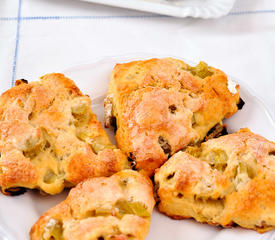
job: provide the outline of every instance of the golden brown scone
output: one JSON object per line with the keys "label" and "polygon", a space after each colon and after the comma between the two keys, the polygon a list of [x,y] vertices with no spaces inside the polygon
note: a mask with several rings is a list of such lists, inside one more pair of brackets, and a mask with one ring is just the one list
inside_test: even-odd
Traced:
{"label": "golden brown scone", "polygon": [[149,230],[151,216],[155,202],[153,195],[153,191],[152,184],[149,178],[135,171],[129,170],[124,170],[110,177],[103,177],[90,179],[81,183],[71,190],[66,200],[51,209],[42,215],[39,220],[35,223],[30,232],[30,240],[114,240],[141,240],[145,238]]}
{"label": "golden brown scone", "polygon": [[73,81],[67,78],[62,74],[55,73],[42,76],[39,82],[32,82],[28,84],[26,80],[16,80],[16,86],[3,93],[0,99],[0,185],[4,194],[14,194],[22,188],[38,188],[49,194],[55,194],[61,192],[63,188],[75,185],[88,177],[103,176],[108,176],[127,167],[128,163],[126,156],[111,144],[107,135],[91,109],[91,101],[89,97],[82,94]]}
{"label": "golden brown scone", "polygon": [[213,139],[201,144],[201,147],[188,147],[185,152],[179,152],[166,162],[160,169],[156,170],[155,181],[158,189],[157,193],[160,201],[158,207],[160,211],[171,217],[176,219],[189,218],[193,218],[200,222],[206,222],[210,224],[226,226],[230,226],[235,223],[242,227],[256,230],[259,232],[265,232],[275,228],[275,143],[251,132],[247,129],[242,129],[239,132]]}
{"label": "golden brown scone", "polygon": [[201,62],[196,67],[192,67],[180,60],[169,58],[164,59],[152,59],[144,61],[138,61],[122,64],[117,64],[113,70],[107,98],[105,100],[105,126],[117,125],[116,138],[119,148],[126,153],[137,169],[151,176],[155,169],[163,164],[167,159],[171,155],[190,144],[199,142],[204,139],[209,130],[221,122],[224,118],[228,118],[238,110],[237,105],[240,101],[238,86],[234,87],[235,93],[231,93],[228,88],[228,83],[227,76],[221,71]]}

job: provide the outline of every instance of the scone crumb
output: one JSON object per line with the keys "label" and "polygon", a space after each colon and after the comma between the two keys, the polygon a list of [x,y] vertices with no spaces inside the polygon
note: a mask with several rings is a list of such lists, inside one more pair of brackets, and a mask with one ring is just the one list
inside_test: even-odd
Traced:
{"label": "scone crumb", "polygon": [[57,223],[57,221],[56,220],[51,218],[47,223],[44,228],[44,232],[43,237],[44,239],[48,239],[52,236],[50,236],[52,230]]}

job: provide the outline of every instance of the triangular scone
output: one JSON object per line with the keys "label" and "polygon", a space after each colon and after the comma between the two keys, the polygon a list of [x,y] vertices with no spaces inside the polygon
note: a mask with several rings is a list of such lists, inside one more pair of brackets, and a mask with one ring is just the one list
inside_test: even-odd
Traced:
{"label": "triangular scone", "polygon": [[120,149],[126,153],[137,169],[142,171],[151,176],[155,169],[165,162],[169,156],[190,144],[193,144],[203,140],[209,131],[224,119],[229,117],[237,111],[240,100],[238,86],[230,86],[226,75],[221,71],[209,66],[202,62],[195,67],[191,67],[182,61],[170,58],[164,59],[152,59],[145,61],[138,61],[122,64],[117,64],[113,70],[107,98],[105,100],[105,126],[116,125],[117,130],[116,137]]}
{"label": "triangular scone", "polygon": [[14,194],[22,188],[36,188],[50,194],[55,194],[61,192],[63,188],[72,186],[89,177],[102,176],[108,176],[127,167],[127,160],[123,153],[111,144],[107,135],[91,109],[91,101],[89,96],[82,94],[73,81],[67,78],[62,74],[53,73],[41,77],[40,81],[28,83],[24,80],[16,80],[16,86],[3,93],[0,99],[0,185],[4,194]]}
{"label": "triangular scone", "polygon": [[201,147],[188,147],[185,152],[178,152],[165,163],[160,169],[156,171],[155,180],[158,196],[160,201],[158,207],[160,211],[175,219],[187,218],[194,217],[197,221],[217,225],[230,226],[234,224],[238,224],[242,227],[256,230],[259,232],[265,232],[275,228],[275,143],[267,140],[259,135],[254,134],[247,129],[244,129],[236,133],[210,140],[202,144]]}
{"label": "triangular scone", "polygon": [[108,177],[95,178],[84,181],[71,190],[66,200],[44,213],[31,229],[30,236],[30,240],[124,240],[141,240],[145,238],[149,230],[151,216],[155,202],[153,195],[153,191],[152,184],[149,178],[135,171],[129,170],[125,170]]}

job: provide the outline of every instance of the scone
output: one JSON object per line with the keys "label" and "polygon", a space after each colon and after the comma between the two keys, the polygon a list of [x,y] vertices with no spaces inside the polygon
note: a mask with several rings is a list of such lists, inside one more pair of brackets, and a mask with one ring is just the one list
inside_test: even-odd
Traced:
{"label": "scone", "polygon": [[[201,142],[212,128],[221,124],[223,119],[229,117],[237,111],[240,100],[238,86],[228,86],[228,80],[226,75],[221,71],[201,62],[196,67],[192,67],[180,60],[169,58],[164,59],[152,59],[144,61],[138,61],[122,64],[117,64],[114,68],[111,77],[108,94],[105,100],[105,127],[113,125],[116,131],[116,138],[119,148],[127,154],[129,159],[135,167],[150,176],[152,175],[155,169],[163,164],[171,155],[190,144]],[[232,88],[230,93],[229,87]]]}
{"label": "scone", "polygon": [[72,186],[89,177],[102,176],[108,176],[129,166],[126,156],[112,145],[102,126],[91,109],[91,101],[89,97],[82,94],[73,81],[60,74],[46,74],[37,82],[28,83],[25,79],[16,81],[16,86],[3,93],[0,98],[0,185],[4,194],[16,194],[24,188],[36,188],[50,194],[55,194],[61,192],[63,188]]}
{"label": "scone", "polygon": [[171,217],[176,219],[189,218],[193,218],[200,222],[206,222],[210,224],[226,226],[237,224],[245,228],[256,230],[259,232],[265,232],[275,228],[275,143],[251,132],[247,129],[243,129],[236,133],[213,139],[201,144],[201,147],[188,147],[185,152],[178,152],[164,164],[161,168],[156,171],[155,180],[159,202],[158,207],[160,211]]}
{"label": "scone", "polygon": [[51,209],[42,215],[39,220],[35,223],[30,232],[30,239],[33,240],[119,240],[141,240],[145,238],[149,230],[151,216],[155,202],[153,195],[153,188],[150,179],[135,171],[129,170],[124,170],[110,177],[105,177],[95,178],[84,181],[71,190],[66,200]]}

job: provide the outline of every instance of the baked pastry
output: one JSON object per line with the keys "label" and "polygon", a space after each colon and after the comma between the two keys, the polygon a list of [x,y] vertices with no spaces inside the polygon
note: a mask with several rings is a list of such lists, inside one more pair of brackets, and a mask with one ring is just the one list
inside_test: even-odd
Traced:
{"label": "baked pastry", "polygon": [[204,139],[210,129],[220,124],[224,118],[228,118],[238,110],[237,104],[240,102],[239,91],[239,86],[233,86],[231,93],[229,89],[227,77],[222,71],[209,66],[201,61],[196,67],[192,67],[180,60],[169,58],[163,59],[152,59],[144,61],[138,61],[122,64],[117,64],[114,68],[111,77],[108,94],[105,100],[105,127],[114,126],[116,131],[116,138],[119,148],[127,154],[130,160],[137,169],[151,176],[156,168],[161,166],[171,155],[190,144],[198,143]]}
{"label": "baked pastry", "polygon": [[159,199],[158,209],[162,212],[171,217],[176,219],[193,218],[200,222],[206,222],[210,224],[226,226],[237,224],[245,228],[256,230],[259,232],[265,232],[275,228],[275,143],[251,132],[247,129],[243,129],[236,133],[224,136],[202,143],[200,147],[189,147],[184,151],[178,152],[165,163],[160,169],[156,170],[155,181],[157,188],[157,192]]}
{"label": "baked pastry", "polygon": [[21,191],[22,187],[31,189],[36,188],[50,194],[60,193],[64,187],[70,187],[89,177],[102,176],[108,176],[129,166],[126,156],[112,145],[107,135],[91,109],[91,101],[89,96],[82,94],[73,81],[60,74],[54,73],[45,75],[37,82],[32,82],[28,84],[26,80],[16,80],[16,86],[3,93],[0,98],[0,185],[4,194],[15,194]]}
{"label": "baked pastry", "polygon": [[62,240],[121,240],[141,240],[145,238],[149,230],[150,223],[150,219],[155,203],[152,184],[149,178],[135,171],[129,170],[125,170],[115,174],[110,177],[104,177],[89,179],[81,183],[71,190],[66,200],[51,209],[42,215],[39,220],[35,223],[30,232],[30,240]]}

